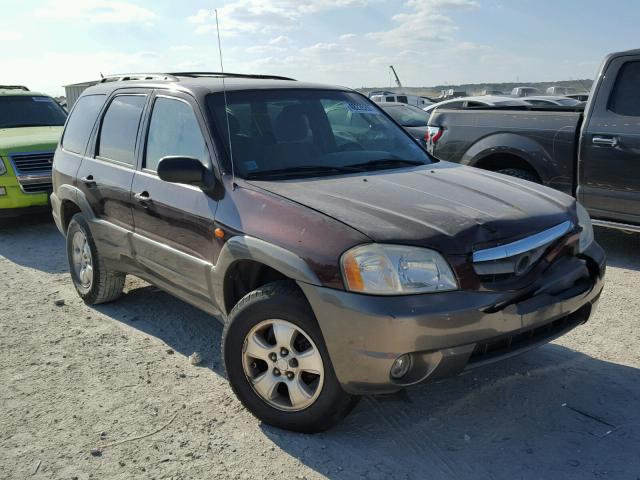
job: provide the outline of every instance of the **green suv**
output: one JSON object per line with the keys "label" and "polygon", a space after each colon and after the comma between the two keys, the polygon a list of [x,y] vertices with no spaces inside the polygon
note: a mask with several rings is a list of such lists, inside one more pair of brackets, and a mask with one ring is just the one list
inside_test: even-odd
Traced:
{"label": "green suv", "polygon": [[49,210],[48,198],[52,188],[51,175],[53,156],[67,116],[66,111],[51,97],[30,91],[24,87],[4,88],[0,85],[0,217],[16,216],[24,213]]}

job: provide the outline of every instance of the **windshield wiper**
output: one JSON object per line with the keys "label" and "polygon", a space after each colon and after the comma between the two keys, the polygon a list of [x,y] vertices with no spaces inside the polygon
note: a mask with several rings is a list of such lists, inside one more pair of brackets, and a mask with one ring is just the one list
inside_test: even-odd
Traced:
{"label": "windshield wiper", "polygon": [[423,162],[415,160],[397,159],[378,159],[365,162],[354,164],[348,165],[344,168],[355,170],[365,170],[371,168],[393,168],[403,166],[416,166],[427,165]]}
{"label": "windshield wiper", "polygon": [[282,177],[306,175],[319,175],[337,173],[352,173],[359,170],[355,168],[337,166],[317,165],[311,165],[307,166],[301,166],[278,169],[267,170],[249,173],[247,176],[248,179],[256,179],[270,177]]}

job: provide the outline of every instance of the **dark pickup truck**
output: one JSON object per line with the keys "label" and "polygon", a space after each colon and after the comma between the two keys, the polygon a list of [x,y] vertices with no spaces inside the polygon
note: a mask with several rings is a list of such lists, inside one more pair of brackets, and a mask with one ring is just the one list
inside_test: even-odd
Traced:
{"label": "dark pickup truck", "polygon": [[428,149],[436,158],[508,174],[547,185],[575,196],[587,209],[597,225],[636,231],[640,231],[640,49],[611,54],[605,58],[592,88],[591,96],[583,112],[579,109],[525,107],[448,109],[436,109],[429,119]]}

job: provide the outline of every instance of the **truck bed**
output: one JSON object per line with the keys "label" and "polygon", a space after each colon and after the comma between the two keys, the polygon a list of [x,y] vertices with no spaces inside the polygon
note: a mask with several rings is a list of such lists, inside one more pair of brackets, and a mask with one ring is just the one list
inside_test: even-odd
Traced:
{"label": "truck bed", "polygon": [[574,183],[579,129],[582,121],[582,111],[577,109],[535,107],[530,109],[494,107],[486,108],[448,109],[436,110],[431,116],[428,126],[443,128],[442,134],[435,144],[429,144],[430,153],[438,159],[490,169],[507,157],[519,159],[532,166],[542,182],[547,185],[572,195],[575,189]]}

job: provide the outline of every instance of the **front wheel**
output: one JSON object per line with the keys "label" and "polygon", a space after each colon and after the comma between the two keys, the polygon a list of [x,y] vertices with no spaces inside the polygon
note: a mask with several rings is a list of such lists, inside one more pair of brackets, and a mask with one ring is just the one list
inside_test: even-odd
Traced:
{"label": "front wheel", "polygon": [[268,424],[288,430],[310,433],[326,430],[341,420],[353,407],[357,399],[342,390],[336,377],[318,325],[311,309],[303,295],[295,285],[287,282],[276,282],[260,288],[246,295],[232,311],[223,334],[223,355],[229,381],[235,393],[247,409],[259,419]]}

